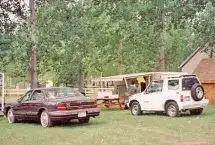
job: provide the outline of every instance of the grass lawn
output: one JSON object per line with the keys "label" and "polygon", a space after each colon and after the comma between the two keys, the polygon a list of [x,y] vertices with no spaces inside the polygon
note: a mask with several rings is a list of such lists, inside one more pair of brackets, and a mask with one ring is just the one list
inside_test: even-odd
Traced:
{"label": "grass lawn", "polygon": [[208,106],[205,115],[201,116],[190,116],[186,115],[179,118],[170,118],[164,115],[144,115],[136,117],[132,116],[129,111],[121,111],[114,109],[106,110],[102,110],[101,116],[95,119],[91,119],[90,123],[86,125],[79,125],[75,124],[56,126],[52,128],[43,128],[38,124],[33,123],[27,124],[26,123],[8,124],[6,118],[0,118],[0,145],[85,145],[83,144],[90,145],[215,145],[215,106]]}

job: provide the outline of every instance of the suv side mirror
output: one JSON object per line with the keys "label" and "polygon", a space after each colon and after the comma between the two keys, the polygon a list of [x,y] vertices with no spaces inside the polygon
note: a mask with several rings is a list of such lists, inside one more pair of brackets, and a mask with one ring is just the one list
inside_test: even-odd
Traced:
{"label": "suv side mirror", "polygon": [[149,94],[149,91],[147,90],[144,91],[145,94]]}
{"label": "suv side mirror", "polygon": [[18,99],[17,102],[20,103],[21,101],[21,99]]}

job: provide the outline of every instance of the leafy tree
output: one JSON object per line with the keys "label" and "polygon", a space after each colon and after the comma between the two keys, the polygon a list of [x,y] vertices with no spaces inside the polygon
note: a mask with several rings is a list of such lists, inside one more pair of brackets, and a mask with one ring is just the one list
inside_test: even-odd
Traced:
{"label": "leafy tree", "polygon": [[197,18],[194,21],[194,29],[195,27],[197,37],[195,38],[198,38],[196,42],[197,42],[197,46],[198,45],[201,47],[206,47],[205,51],[207,52],[211,59],[212,58],[215,52],[215,23],[214,19],[215,15],[215,3],[213,4],[212,2],[208,2],[205,9],[201,12],[199,13]]}

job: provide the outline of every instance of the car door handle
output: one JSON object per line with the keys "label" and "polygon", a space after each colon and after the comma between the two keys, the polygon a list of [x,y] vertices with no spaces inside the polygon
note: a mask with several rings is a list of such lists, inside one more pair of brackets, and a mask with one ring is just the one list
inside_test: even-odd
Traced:
{"label": "car door handle", "polygon": [[144,101],[144,103],[149,103],[149,101]]}

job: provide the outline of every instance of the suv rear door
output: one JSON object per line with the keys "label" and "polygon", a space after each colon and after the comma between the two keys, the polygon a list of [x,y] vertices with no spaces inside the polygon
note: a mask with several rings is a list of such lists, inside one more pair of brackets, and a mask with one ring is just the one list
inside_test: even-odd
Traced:
{"label": "suv rear door", "polygon": [[191,102],[195,102],[191,96],[191,88],[192,88],[194,84],[200,84],[200,83],[197,77],[183,77],[182,80],[182,94],[180,95],[183,95],[183,101],[189,103],[187,102],[193,103]]}

